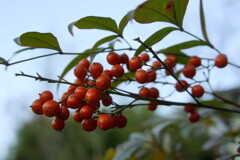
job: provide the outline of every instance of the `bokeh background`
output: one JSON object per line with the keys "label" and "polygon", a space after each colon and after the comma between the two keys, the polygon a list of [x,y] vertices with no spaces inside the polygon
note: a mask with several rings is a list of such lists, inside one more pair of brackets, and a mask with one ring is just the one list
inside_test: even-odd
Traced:
{"label": "bokeh background", "polygon": [[[20,1],[16,0],[0,0],[0,17],[1,21],[0,38],[1,57],[10,58],[16,50],[21,49],[13,41],[14,38],[25,32],[31,31],[48,32],[52,32],[58,39],[63,50],[67,52],[78,52],[88,48],[93,45],[95,41],[107,34],[103,31],[88,30],[74,30],[76,36],[72,37],[68,32],[67,29],[68,24],[82,17],[92,15],[111,17],[118,21],[129,11],[135,8],[143,0],[136,0],[126,1],[128,0],[116,1],[107,0],[99,1],[94,0],[84,1],[70,0],[66,1],[62,0],[44,0],[38,1],[24,0]],[[49,84],[35,81],[32,79],[17,77],[13,74],[23,71],[31,74],[40,73],[45,76],[52,77],[57,77],[66,65],[68,60],[72,58],[68,56],[56,56],[32,61],[12,66],[6,69],[3,65],[0,68],[0,89],[0,159],[6,159],[11,154],[13,154],[14,147],[19,141],[18,136],[22,127],[23,126],[31,128],[31,124],[33,115],[29,107],[31,103],[42,90],[49,89],[56,92],[56,85]],[[211,40],[219,49],[228,55],[231,62],[240,65],[239,47],[240,25],[238,19],[238,15],[240,7],[240,2],[233,0],[213,0],[209,1],[205,1],[205,7],[208,33]],[[220,73],[214,71],[212,82],[213,86],[219,90],[226,92],[230,90],[239,88],[240,73],[236,68],[228,67]],[[168,25],[163,23],[157,23],[145,25],[140,25],[135,22],[131,22],[127,27],[125,35],[134,46],[138,45],[131,40],[137,37],[144,39],[159,28]],[[198,9],[198,0],[195,1],[190,1],[187,12],[184,24],[189,31],[201,36]],[[165,47],[171,44],[191,39],[190,37],[181,35],[175,32],[161,42],[157,47]],[[13,61],[47,53],[51,53],[51,51],[41,50],[36,51],[29,51],[18,55],[13,58]],[[216,54],[207,48],[193,49],[191,53],[204,55],[206,57],[214,57]],[[127,136],[131,130],[127,128],[126,133],[118,140],[114,139],[115,143],[111,147],[127,139]],[[35,125],[46,124],[45,130],[51,129],[47,123],[37,119]],[[107,141],[109,134],[118,135],[117,130],[112,133],[106,133],[103,137],[105,136],[106,141],[102,140],[102,144]],[[99,147],[100,155],[108,146],[104,145]],[[173,99],[185,99],[182,96],[176,95]],[[73,78],[70,74],[67,79]],[[99,60],[104,57],[99,56]],[[56,132],[56,136],[61,136]],[[70,139],[69,142],[74,142]]]}

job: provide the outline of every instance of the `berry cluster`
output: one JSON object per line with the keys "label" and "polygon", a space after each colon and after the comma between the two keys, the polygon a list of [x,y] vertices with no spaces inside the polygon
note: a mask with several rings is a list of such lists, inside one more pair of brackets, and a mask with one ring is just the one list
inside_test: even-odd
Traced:
{"label": "berry cluster", "polygon": [[[127,118],[122,113],[122,109],[116,112],[106,113],[102,112],[100,108],[100,102],[106,107],[115,104],[112,99],[110,89],[112,89],[112,82],[122,77],[125,74],[124,65],[128,71],[135,73],[135,77],[131,80],[137,82],[142,85],[136,98],[137,99],[144,100],[149,102],[148,109],[151,111],[156,110],[158,104],[156,100],[159,98],[160,94],[158,89],[154,87],[150,88],[143,85],[156,81],[157,77],[157,70],[164,70],[166,75],[170,75],[174,72],[174,68],[177,63],[177,57],[172,55],[167,55],[163,63],[159,61],[155,61],[150,65],[147,63],[151,60],[147,53],[143,53],[138,56],[134,56],[129,59],[128,54],[122,54],[120,55],[114,52],[110,52],[106,57],[107,62],[113,67],[110,70],[104,69],[101,63],[95,62],[91,63],[86,59],[81,59],[74,69],[74,74],[76,78],[75,82],[70,85],[67,90],[62,96],[59,102],[55,101],[53,95],[50,91],[45,91],[41,93],[39,98],[32,103],[32,108],[33,112],[40,115],[42,114],[48,117],[55,117],[52,121],[52,128],[60,132],[64,128],[66,119],[69,119],[70,113],[70,109],[74,110],[73,115],[73,119],[77,122],[81,123],[82,128],[86,131],[94,131],[97,127],[103,130],[107,130],[115,127],[122,128],[126,126],[127,122]],[[201,66],[201,59],[194,55],[183,68],[181,73],[187,78],[192,79],[196,73],[197,67]],[[197,122],[200,117],[195,107],[191,106],[185,106],[185,111],[189,113],[189,120],[192,122]],[[204,88],[200,84],[193,86],[191,92],[192,96],[199,98],[203,96],[204,92]],[[215,60],[215,66],[221,68],[225,67],[227,64],[227,57],[223,54],[219,54]],[[178,80],[175,85],[176,91],[182,92],[190,87],[189,83],[185,80]],[[144,69],[143,66],[149,67],[149,69]]]}

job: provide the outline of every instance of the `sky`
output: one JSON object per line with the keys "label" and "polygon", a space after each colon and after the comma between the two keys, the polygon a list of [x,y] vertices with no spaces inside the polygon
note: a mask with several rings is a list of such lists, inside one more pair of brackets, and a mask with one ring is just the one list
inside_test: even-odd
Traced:
{"label": "sky", "polygon": [[[21,48],[13,42],[13,39],[25,32],[33,31],[44,32],[51,32],[57,37],[63,50],[67,52],[77,52],[82,51],[93,45],[95,41],[106,35],[110,35],[110,33],[104,31],[88,30],[80,30],[74,29],[75,34],[74,38],[68,33],[67,28],[68,24],[85,16],[95,15],[99,16],[110,17],[118,21],[129,11],[135,8],[143,0],[123,0],[119,1],[105,0],[100,1],[92,0],[85,1],[75,0],[34,0],[0,0],[0,17],[1,21],[0,38],[1,57],[7,58],[11,57],[14,52]],[[64,57],[57,56],[46,58],[12,66],[7,69],[0,65],[0,89],[1,87],[0,96],[0,159],[6,156],[10,146],[16,142],[16,130],[24,121],[28,120],[33,116],[29,107],[32,101],[36,98],[38,93],[46,89],[50,89],[54,92],[56,86],[50,84],[38,82],[28,78],[15,77],[14,74],[23,71],[29,74],[41,73],[41,75],[52,77],[59,75],[64,67],[73,57],[63,56]],[[213,0],[209,1],[205,1],[205,6],[209,36],[212,42],[222,51],[228,55],[232,62],[240,65],[239,49],[240,23],[238,20],[238,14],[240,7],[240,3],[235,0]],[[220,89],[226,89],[239,87],[239,71],[228,66],[220,75],[216,69],[216,77],[213,81],[213,87]],[[163,23],[157,23],[146,25],[140,25],[132,21],[127,27],[125,35],[134,46],[138,45],[131,40],[137,37],[144,39],[149,35],[158,29],[167,25]],[[200,29],[198,9],[198,0],[190,1],[185,20],[184,25],[189,31],[201,36]],[[155,47],[165,47],[171,44],[191,39],[190,37],[177,33],[173,33],[159,44]],[[52,52],[47,50],[41,50],[37,51],[32,51],[20,54],[13,59],[13,61],[28,58],[32,56],[39,55]],[[201,49],[194,49],[190,52],[194,54],[200,54],[209,57],[214,57],[216,54],[207,48]],[[224,74],[224,81],[229,82],[223,84],[223,72]],[[183,97],[179,96],[175,99],[180,99]],[[101,56],[96,60],[101,60]],[[70,74],[67,78],[72,78]]]}

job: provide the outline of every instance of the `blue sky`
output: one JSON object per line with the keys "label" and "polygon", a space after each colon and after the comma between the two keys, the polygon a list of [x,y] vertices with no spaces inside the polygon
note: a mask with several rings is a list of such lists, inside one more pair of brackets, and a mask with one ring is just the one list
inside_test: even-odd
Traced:
{"label": "blue sky", "polygon": [[[120,1],[106,0],[99,1],[93,0],[84,1],[76,0],[34,0],[1,0],[0,5],[0,16],[1,22],[0,39],[1,57],[9,58],[19,47],[12,40],[22,33],[30,31],[51,32],[59,39],[60,44],[64,51],[81,51],[93,45],[94,42],[105,35],[111,34],[103,31],[89,30],[82,30],[78,31],[75,29],[75,37],[70,36],[67,30],[67,25],[73,21],[85,16],[94,15],[112,17],[118,21],[129,11],[135,8],[143,0],[133,0],[129,1],[125,0]],[[44,83],[36,82],[30,79],[15,77],[14,73],[21,71],[32,74],[38,72],[51,77],[56,77],[67,63],[66,58],[71,58],[58,56],[47,59],[38,60],[10,67],[6,72],[5,67],[0,67],[0,89],[1,87],[0,98],[0,158],[4,157],[8,150],[10,145],[15,142],[15,133],[20,124],[31,117],[32,113],[28,107],[37,96],[37,93],[45,89],[50,89],[54,90],[55,86]],[[212,41],[218,48],[228,55],[232,62],[239,64],[240,59],[239,52],[240,47],[239,43],[240,29],[240,23],[238,19],[240,3],[235,0],[215,0],[205,1],[205,6],[207,18],[208,31]],[[166,24],[158,23],[147,25],[139,25],[134,22],[129,24],[125,32],[126,36],[130,41],[139,36],[143,39],[161,27],[166,26]],[[190,0],[190,2],[186,17],[185,26],[188,30],[201,36],[198,11],[198,0]],[[225,75],[224,80],[228,81],[227,85],[223,85],[221,76],[216,72],[217,77],[213,81],[214,86],[222,89],[239,86],[239,72],[230,67],[224,70]],[[165,47],[171,44],[182,41],[192,39],[179,33],[174,33],[167,38],[160,44],[156,47]],[[28,57],[45,53],[50,53],[50,51],[41,50],[27,53],[16,56],[14,60],[24,59]],[[215,53],[205,48],[200,50],[196,49],[192,50],[193,53],[214,57]]]}

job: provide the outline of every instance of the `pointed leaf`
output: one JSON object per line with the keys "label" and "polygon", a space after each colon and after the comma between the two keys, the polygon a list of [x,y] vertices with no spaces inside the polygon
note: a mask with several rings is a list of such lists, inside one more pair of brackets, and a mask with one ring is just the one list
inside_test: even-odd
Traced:
{"label": "pointed leaf", "polygon": [[18,45],[30,47],[35,48],[44,48],[51,49],[59,51],[61,51],[61,49],[58,42],[56,38],[53,34],[49,33],[30,32],[29,32],[23,34],[22,35],[14,40]]}
{"label": "pointed leaf", "polygon": [[103,38],[98,41],[97,41],[93,47],[93,48],[97,48],[103,44],[113,40],[119,37],[120,36],[114,35],[110,35],[112,36],[108,36]]}
{"label": "pointed leaf", "polygon": [[200,14],[201,28],[204,39],[208,42],[209,42],[209,39],[207,33],[205,19],[204,10],[203,6],[203,2],[204,1],[200,0]]}
{"label": "pointed leaf", "polygon": [[119,27],[120,35],[122,35],[124,30],[128,23],[130,19],[130,17],[129,17],[131,13],[132,12],[129,13],[122,18],[119,24]]}
{"label": "pointed leaf", "polygon": [[189,0],[174,0],[174,6],[176,14],[177,24],[182,27],[183,23],[183,21],[185,14],[188,4]]}
{"label": "pointed leaf", "polygon": [[81,18],[81,19],[73,23],[72,25],[70,23],[69,31],[71,31],[70,34],[72,31],[72,27],[73,24],[80,29],[99,29],[104,30],[111,31],[115,33],[119,34],[119,31],[116,23],[113,19],[106,17],[89,16],[87,17]]}
{"label": "pointed leaf", "polygon": [[[164,28],[158,31],[151,35],[148,39],[144,41],[144,45],[145,44],[150,47],[155,44],[162,40],[165,37],[171,32],[175,30],[177,30],[177,28],[171,27],[167,27],[165,28]],[[141,52],[145,50],[145,47],[142,45],[136,50],[135,55],[139,55]]]}

